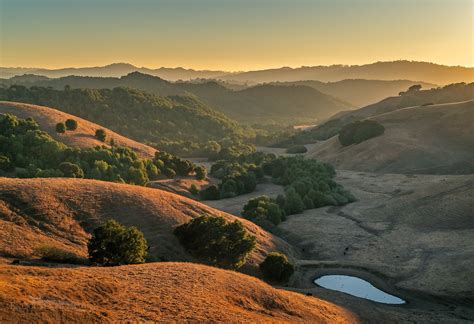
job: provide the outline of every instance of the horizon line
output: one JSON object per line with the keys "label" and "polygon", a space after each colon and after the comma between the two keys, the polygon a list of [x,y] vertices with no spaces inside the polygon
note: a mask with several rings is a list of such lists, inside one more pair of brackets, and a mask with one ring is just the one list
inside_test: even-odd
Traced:
{"label": "horizon line", "polygon": [[96,68],[101,68],[116,65],[129,65],[135,68],[152,70],[167,69],[182,69],[187,70],[216,72],[235,73],[252,72],[256,71],[280,69],[286,68],[293,69],[306,68],[321,67],[342,66],[349,67],[369,65],[380,63],[411,62],[409,63],[422,63],[454,68],[474,68],[474,66],[458,65],[450,65],[428,61],[424,61],[404,59],[399,59],[395,60],[377,61],[367,63],[353,64],[336,63],[332,64],[306,65],[293,66],[283,65],[269,67],[265,67],[257,69],[236,70],[213,69],[186,67],[181,65],[179,66],[162,66],[156,67],[142,66],[127,62],[113,62],[100,65],[69,66],[57,67],[46,67],[8,66],[0,66],[0,68],[11,69],[33,69],[54,70],[73,69]]}

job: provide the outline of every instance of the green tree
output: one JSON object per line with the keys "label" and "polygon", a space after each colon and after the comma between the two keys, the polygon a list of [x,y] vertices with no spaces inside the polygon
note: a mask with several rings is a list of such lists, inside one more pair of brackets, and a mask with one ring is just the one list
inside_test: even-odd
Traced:
{"label": "green tree", "polygon": [[103,142],[105,142],[106,138],[106,131],[103,129],[97,129],[95,133],[95,137],[99,140]]}
{"label": "green tree", "polygon": [[200,259],[206,263],[219,267],[235,269],[240,268],[245,262],[247,256],[255,246],[255,237],[248,234],[240,221],[229,222],[221,217],[213,217],[205,215],[195,218],[188,222],[177,227],[174,232],[180,242],[190,254]]}
{"label": "green tree", "polygon": [[293,187],[291,187],[286,190],[285,208],[286,214],[290,215],[294,214],[298,214],[302,212],[305,208],[304,204],[300,196]]}
{"label": "green tree", "polygon": [[65,123],[65,125],[67,129],[68,130],[73,131],[77,129],[78,125],[77,121],[73,119],[67,119]]}
{"label": "green tree", "polygon": [[110,220],[94,229],[92,236],[88,244],[88,248],[89,258],[91,262],[104,265],[112,265],[131,264],[144,263],[147,255],[147,243],[143,233],[134,227],[126,227],[122,225],[114,220]]}
{"label": "green tree", "polygon": [[59,170],[63,173],[64,177],[80,178],[84,178],[84,173],[82,169],[76,164],[68,162],[63,162],[59,164]]}
{"label": "green tree", "polygon": [[61,122],[62,123],[57,123],[55,128],[57,133],[61,133],[62,134],[66,132],[66,128],[65,124]]}
{"label": "green tree", "polygon": [[277,252],[273,252],[268,255],[265,259],[259,266],[264,278],[270,281],[281,283],[287,282],[289,278],[290,278],[294,271],[294,267],[289,261],[286,255]]}

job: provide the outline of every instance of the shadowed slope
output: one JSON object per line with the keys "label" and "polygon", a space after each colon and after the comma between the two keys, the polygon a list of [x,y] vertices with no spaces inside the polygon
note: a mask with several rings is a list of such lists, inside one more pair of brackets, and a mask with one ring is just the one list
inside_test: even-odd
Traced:
{"label": "shadowed slope", "polygon": [[[109,140],[113,138],[117,145],[122,146],[129,147],[143,157],[153,157],[156,150],[148,146],[127,138],[101,126],[83,119],[55,109],[47,107],[21,103],[4,101],[0,101],[0,113],[7,114],[12,114],[20,118],[24,118],[31,117],[37,121],[41,129],[47,132],[57,140],[73,147],[87,148],[102,145],[109,146],[95,138],[95,131],[101,128],[105,129]],[[78,123],[78,128],[74,131],[68,131],[64,134],[58,134],[55,129],[56,124],[60,122],[64,122],[68,119],[75,119]]]}
{"label": "shadowed slope", "polygon": [[[192,259],[181,246],[173,233],[174,227],[206,213],[212,216],[222,216],[231,221],[239,218],[209,207],[190,199],[157,189],[91,180],[54,178],[44,179],[18,179],[0,178],[0,256],[31,257],[35,247],[44,244],[53,244],[84,256],[88,253],[86,245],[90,236],[89,232],[96,226],[107,219],[112,218],[128,226],[135,226],[143,232],[150,247],[149,253],[152,260],[162,259],[180,261]],[[257,246],[249,256],[245,271],[255,272],[258,263],[262,261],[268,252],[279,250],[292,255],[290,248],[286,243],[252,223],[243,219],[240,219],[248,231],[257,238]]]}

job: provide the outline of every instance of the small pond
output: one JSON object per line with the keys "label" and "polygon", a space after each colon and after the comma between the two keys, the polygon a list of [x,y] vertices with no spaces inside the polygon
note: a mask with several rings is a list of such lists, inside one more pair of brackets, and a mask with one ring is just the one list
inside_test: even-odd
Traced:
{"label": "small pond", "polygon": [[384,292],[366,281],[357,277],[345,275],[325,275],[315,279],[314,283],[323,288],[343,292],[358,297],[381,303],[390,304],[405,304],[406,302],[402,299]]}

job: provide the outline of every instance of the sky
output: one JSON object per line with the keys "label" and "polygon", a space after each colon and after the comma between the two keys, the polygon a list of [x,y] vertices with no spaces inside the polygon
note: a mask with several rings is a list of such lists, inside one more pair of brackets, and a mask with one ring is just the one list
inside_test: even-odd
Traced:
{"label": "sky", "polygon": [[181,66],[187,68],[238,71],[288,66],[293,67],[338,64],[361,64],[402,59],[431,62],[449,65],[474,66],[474,33],[473,28],[474,0],[129,0],[0,0],[0,67],[39,67],[48,68],[98,66],[118,62],[124,62],[152,68]]}

